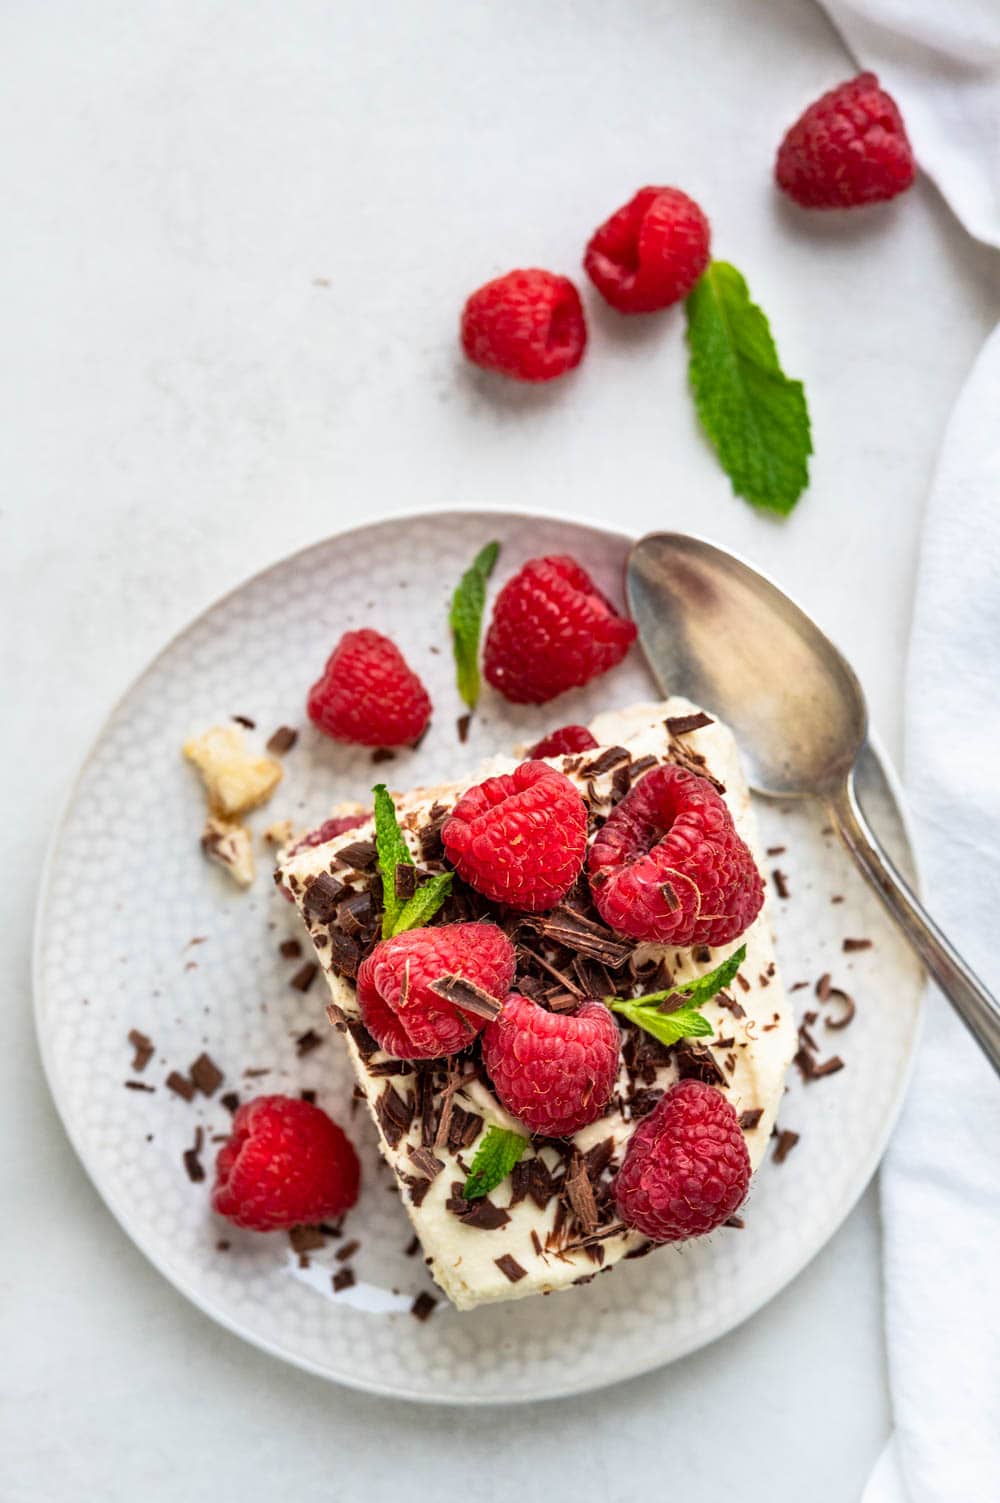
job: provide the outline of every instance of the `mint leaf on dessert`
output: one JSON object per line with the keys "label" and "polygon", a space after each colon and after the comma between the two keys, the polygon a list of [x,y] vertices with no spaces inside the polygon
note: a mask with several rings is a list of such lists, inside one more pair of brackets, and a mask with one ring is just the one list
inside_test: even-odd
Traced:
{"label": "mint leaf on dessert", "polygon": [[420,886],[399,910],[391,930],[393,935],[428,924],[438,911],[450,893],[454,875],[451,871],[433,876]]}
{"label": "mint leaf on dessert", "polygon": [[707,1037],[714,1033],[713,1027],[695,1007],[685,1005],[671,1012],[662,1012],[658,1004],[670,994],[661,993],[633,1000],[616,1000],[611,1003],[611,1010],[623,1016],[630,1022],[642,1028],[668,1047],[687,1037]]}
{"label": "mint leaf on dessert", "polygon": [[373,788],[377,859],[382,881],[384,909],[382,931],[383,940],[391,936],[402,906],[397,896],[396,885],[396,867],[401,864],[414,865],[413,859],[399,826],[393,801],[384,783]]}
{"label": "mint leaf on dessert", "polygon": [[470,1171],[462,1191],[463,1199],[472,1200],[484,1197],[504,1180],[518,1162],[529,1145],[529,1140],[518,1133],[492,1125],[488,1130],[474,1157]]}
{"label": "mint leaf on dessert", "polygon": [[802,382],[789,379],[782,371],[766,316],[750,299],[747,284],[738,270],[728,263],[712,261],[686,300],[689,376],[698,416],[736,492],[755,505],[787,516],[808,484],[808,457],[812,451],[809,414]]}
{"label": "mint leaf on dessert", "polygon": [[735,978],[746,957],[746,945],[743,944],[715,969],[700,976],[687,985],[677,989],[665,996],[679,995],[684,997],[686,1005],[697,1007],[701,1006],[730,984]]}
{"label": "mint leaf on dessert", "polygon": [[461,697],[470,710],[475,710],[478,700],[480,685],[479,660],[479,645],[487,582],[499,554],[499,543],[493,540],[483,548],[463,576],[453,595],[449,616],[456,669],[457,686]]}

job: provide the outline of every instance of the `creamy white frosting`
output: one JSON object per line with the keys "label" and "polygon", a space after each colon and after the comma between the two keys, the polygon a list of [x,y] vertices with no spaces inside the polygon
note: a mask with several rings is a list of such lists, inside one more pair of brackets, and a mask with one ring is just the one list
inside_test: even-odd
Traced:
{"label": "creamy white frosting", "polygon": [[[510,1207],[510,1181],[498,1187],[490,1198],[511,1216],[505,1227],[487,1231],[463,1224],[446,1205],[454,1182],[465,1180],[465,1171],[447,1147],[431,1150],[446,1166],[431,1182],[422,1203],[414,1205],[410,1187],[400,1178],[400,1192],[436,1281],[458,1308],[561,1289],[595,1273],[598,1266],[584,1248],[537,1253],[532,1235],[544,1247],[557,1219],[556,1197],[542,1211],[530,1198]],[[714,1030],[713,1038],[700,1041],[710,1047],[726,1078],[726,1094],[737,1112],[760,1110],[759,1122],[744,1132],[753,1169],[761,1163],[782,1096],[785,1074],[796,1047],[795,1025],[776,968],[767,906],[753,925],[732,944],[712,950],[709,959],[696,963],[690,950],[644,946],[642,951],[665,957],[679,986],[710,970],[744,943],[748,952],[739,972],[746,986],[731,990],[745,1016],[738,1017],[714,1000],[702,1009]],[[590,729],[601,747],[624,746],[635,760],[648,755],[669,761],[670,743],[664,720],[696,713],[697,706],[676,698],[599,715]],[[761,864],[756,825],[735,742],[727,727],[716,722],[682,736],[677,744],[705,760],[706,769],[721,782],[737,828]],[[512,770],[517,759],[497,758],[451,786],[414,790],[395,797],[400,819],[417,828],[435,803],[453,803],[464,789],[492,774]],[[371,835],[369,825],[288,857],[278,866],[301,908],[306,881],[329,868],[338,848]],[[483,1129],[499,1124],[526,1134],[527,1130],[507,1113],[487,1086],[476,1078],[455,1092],[455,1103],[484,1117]],[[612,1167],[619,1163],[635,1125],[616,1109],[576,1134],[572,1141],[582,1152],[611,1137],[614,1144]],[[305,916],[335,1004],[348,1018],[359,1017],[354,985],[331,970],[324,926]],[[349,1033],[342,1034],[378,1129],[374,1103],[388,1082],[370,1069],[388,1057],[380,1053],[366,1063]],[[421,1141],[416,1123],[394,1148],[379,1129],[381,1151],[399,1177],[419,1173],[407,1150]],[[642,1236],[627,1232],[604,1238],[600,1244],[604,1268],[646,1245]],[[512,1283],[496,1262],[509,1253],[526,1273]],[[582,785],[576,757],[548,759]],[[655,1086],[664,1089],[678,1077],[673,1063],[658,1068]],[[413,1089],[413,1076],[400,1076],[389,1081],[405,1098]],[[610,794],[611,773],[591,781],[598,794]],[[556,1150],[542,1147],[540,1153],[552,1170],[562,1162]],[[624,1097],[630,1084],[623,1064],[617,1085]],[[420,852],[413,828],[405,832],[416,856]],[[478,1146],[476,1141],[461,1154],[469,1164]],[[599,756],[599,750],[584,754],[584,764]],[[721,1039],[733,1039],[730,1048],[717,1048]]]}

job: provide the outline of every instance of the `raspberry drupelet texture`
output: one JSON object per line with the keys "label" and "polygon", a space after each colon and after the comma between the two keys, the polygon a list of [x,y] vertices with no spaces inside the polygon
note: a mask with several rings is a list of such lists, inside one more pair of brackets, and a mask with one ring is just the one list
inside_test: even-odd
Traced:
{"label": "raspberry drupelet texture", "polygon": [[[357,978],[358,1003],[367,1029],[386,1052],[400,1059],[432,1058],[453,1054],[467,1047],[485,1026],[488,1011],[498,1010],[513,981],[516,955],[508,938],[496,925],[485,923],[458,923],[405,931],[380,943],[362,963]],[[433,991],[433,984],[457,976],[485,995],[486,1008],[481,1012],[460,1007]]]}
{"label": "raspberry drupelet texture", "polygon": [[880,88],[876,74],[864,72],[827,93],[810,105],[786,134],[777,153],[776,176],[779,187],[799,205],[809,208],[850,208],[890,200],[910,187],[915,178],[915,164],[912,150],[899,109],[890,95]]}
{"label": "raspberry drupelet texture", "polygon": [[567,556],[548,556],[528,561],[504,586],[496,600],[484,650],[484,672],[488,681],[509,700],[516,703],[543,703],[574,687],[580,687],[620,663],[637,634],[633,623],[619,614],[574,559]]}
{"label": "raspberry drupelet texture", "polygon": [[460,799],[440,832],[446,856],[463,880],[491,900],[529,913],[551,908],[565,896],[582,870],[587,844],[587,812],[582,797],[570,779],[544,762],[531,761],[520,764],[513,773],[492,777],[468,790]]}
{"label": "raspberry drupelet texture", "polygon": [[529,756],[534,759],[567,755],[592,749],[599,745],[587,727],[580,725],[568,725],[550,732],[537,743],[529,752]]}
{"label": "raspberry drupelet texture", "polygon": [[465,355],[476,365],[525,382],[545,382],[574,369],[583,357],[587,336],[584,314],[578,291],[569,279],[541,269],[514,270],[476,290],[467,300],[461,317],[461,342]]}
{"label": "raspberry drupelet texture", "polygon": [[707,1234],[733,1215],[746,1197],[751,1171],[749,1156],[736,1112],[718,1089],[696,1080],[684,1080],[674,1085],[634,1132],[614,1186],[618,1212],[625,1224],[659,1244]]}
{"label": "raspberry drupelet texture", "polygon": [[623,313],[647,313],[662,309],[685,297],[705,270],[710,256],[710,225],[698,204],[677,188],[644,186],[594,232],[585,252],[584,265],[589,277],[608,304]]}
{"label": "raspberry drupelet texture", "polygon": [[638,940],[683,946],[726,944],[745,932],[763,905],[763,883],[751,852],[737,832],[725,802],[708,781],[683,768],[668,764],[646,774],[614,809],[594,839],[587,868],[594,900],[603,919],[615,930]]}
{"label": "raspberry drupelet texture", "polygon": [[319,1107],[298,1098],[274,1095],[257,1098],[240,1106],[233,1117],[231,1135],[218,1154],[212,1203],[215,1211],[241,1227],[264,1232],[311,1224],[339,1216],[356,1202],[361,1174],[357,1154],[345,1134]]}
{"label": "raspberry drupelet texture", "polygon": [[513,992],[506,1000],[500,1016],[486,1027],[482,1044],[484,1061],[501,1103],[533,1132],[558,1137],[570,1135],[599,1118],[611,1095],[619,1067],[620,1032],[606,1005],[598,1001],[586,1001],[574,1015],[551,1012],[529,999]]}
{"label": "raspberry drupelet texture", "polygon": [[391,640],[369,628],[344,633],[328,659],[322,676],[310,689],[307,702],[308,717],[323,732],[335,740],[377,747],[396,747],[414,743],[428,726],[432,704],[425,688]]}

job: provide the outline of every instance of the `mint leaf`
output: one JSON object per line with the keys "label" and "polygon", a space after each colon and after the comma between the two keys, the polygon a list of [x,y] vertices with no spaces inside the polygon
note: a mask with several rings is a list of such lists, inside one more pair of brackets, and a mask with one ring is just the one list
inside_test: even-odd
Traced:
{"label": "mint leaf", "polygon": [[[712,1026],[694,1006],[685,1006],[668,1013],[661,1012],[655,1001],[651,1003],[649,997],[627,1001],[615,1000],[610,1009],[648,1032],[667,1047],[686,1037],[708,1037],[714,1032]],[[658,1000],[663,1000],[663,994],[652,994]]]}
{"label": "mint leaf", "polygon": [[384,909],[382,931],[383,939],[392,936],[401,907],[396,890],[396,867],[400,864],[415,864],[400,830],[393,801],[384,783],[373,788],[376,845],[379,868],[382,880]]}
{"label": "mint leaf", "polygon": [[712,261],[686,301],[689,377],[699,418],[736,492],[756,506],[787,515],[808,483],[808,457],[812,450],[808,409],[802,383],[783,374],[765,314],[751,300],[744,278],[732,264]]}
{"label": "mint leaf", "polygon": [[[732,981],[746,957],[746,946],[743,945],[716,968],[693,981],[686,987],[650,993],[635,999],[606,999],[611,1010],[644,1029],[667,1047],[686,1037],[708,1037],[715,1031],[698,1009]],[[660,1005],[678,997],[684,998],[683,1005],[670,1012],[660,1011]]]}
{"label": "mint leaf", "polygon": [[477,706],[480,685],[479,662],[479,644],[487,582],[499,554],[499,542],[492,541],[482,549],[462,578],[454,593],[449,614],[449,623],[452,632],[457,684],[460,695],[471,711]]}
{"label": "mint leaf", "polygon": [[449,894],[454,876],[453,872],[445,872],[431,878],[421,885],[414,894],[398,911],[391,933],[396,934],[426,925],[438,911]]}
{"label": "mint leaf", "polygon": [[484,1197],[508,1176],[529,1145],[529,1140],[519,1134],[493,1125],[488,1130],[474,1157],[470,1171],[462,1191],[463,1199],[470,1200]]}

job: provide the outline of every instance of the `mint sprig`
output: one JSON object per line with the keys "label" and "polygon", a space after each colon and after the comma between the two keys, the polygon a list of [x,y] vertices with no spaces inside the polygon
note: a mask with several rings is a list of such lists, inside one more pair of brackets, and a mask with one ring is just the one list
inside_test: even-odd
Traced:
{"label": "mint sprig", "polygon": [[463,1199],[470,1200],[482,1198],[499,1185],[510,1173],[529,1145],[529,1140],[517,1133],[497,1126],[490,1126],[473,1159],[470,1171],[462,1191]]}
{"label": "mint sprig", "polygon": [[464,573],[453,595],[449,616],[449,624],[451,628],[458,690],[469,711],[475,710],[478,701],[480,685],[479,660],[479,645],[487,582],[497,560],[500,546],[498,542],[492,541],[479,552],[470,568]]}
{"label": "mint sprig", "polygon": [[[635,999],[606,999],[611,1010],[643,1029],[668,1047],[687,1037],[709,1037],[715,1030],[699,1009],[734,979],[746,956],[746,946],[743,945],[715,969],[697,978],[684,988],[675,988],[647,994]],[[682,997],[683,1003],[669,1012],[662,1011],[662,1005]]]}
{"label": "mint sprig", "polygon": [[783,374],[766,316],[751,300],[743,275],[729,263],[712,261],[686,300],[689,376],[698,416],[736,492],[754,505],[787,516],[808,484],[808,457],[812,451],[809,416],[803,384]]}
{"label": "mint sprig", "polygon": [[398,822],[394,803],[384,783],[373,788],[374,800],[376,849],[383,890],[383,905],[382,938],[386,939],[405,930],[425,926],[438,911],[450,892],[453,876],[451,872],[439,874],[419,885],[411,897],[402,901],[397,894],[397,866],[415,864]]}

